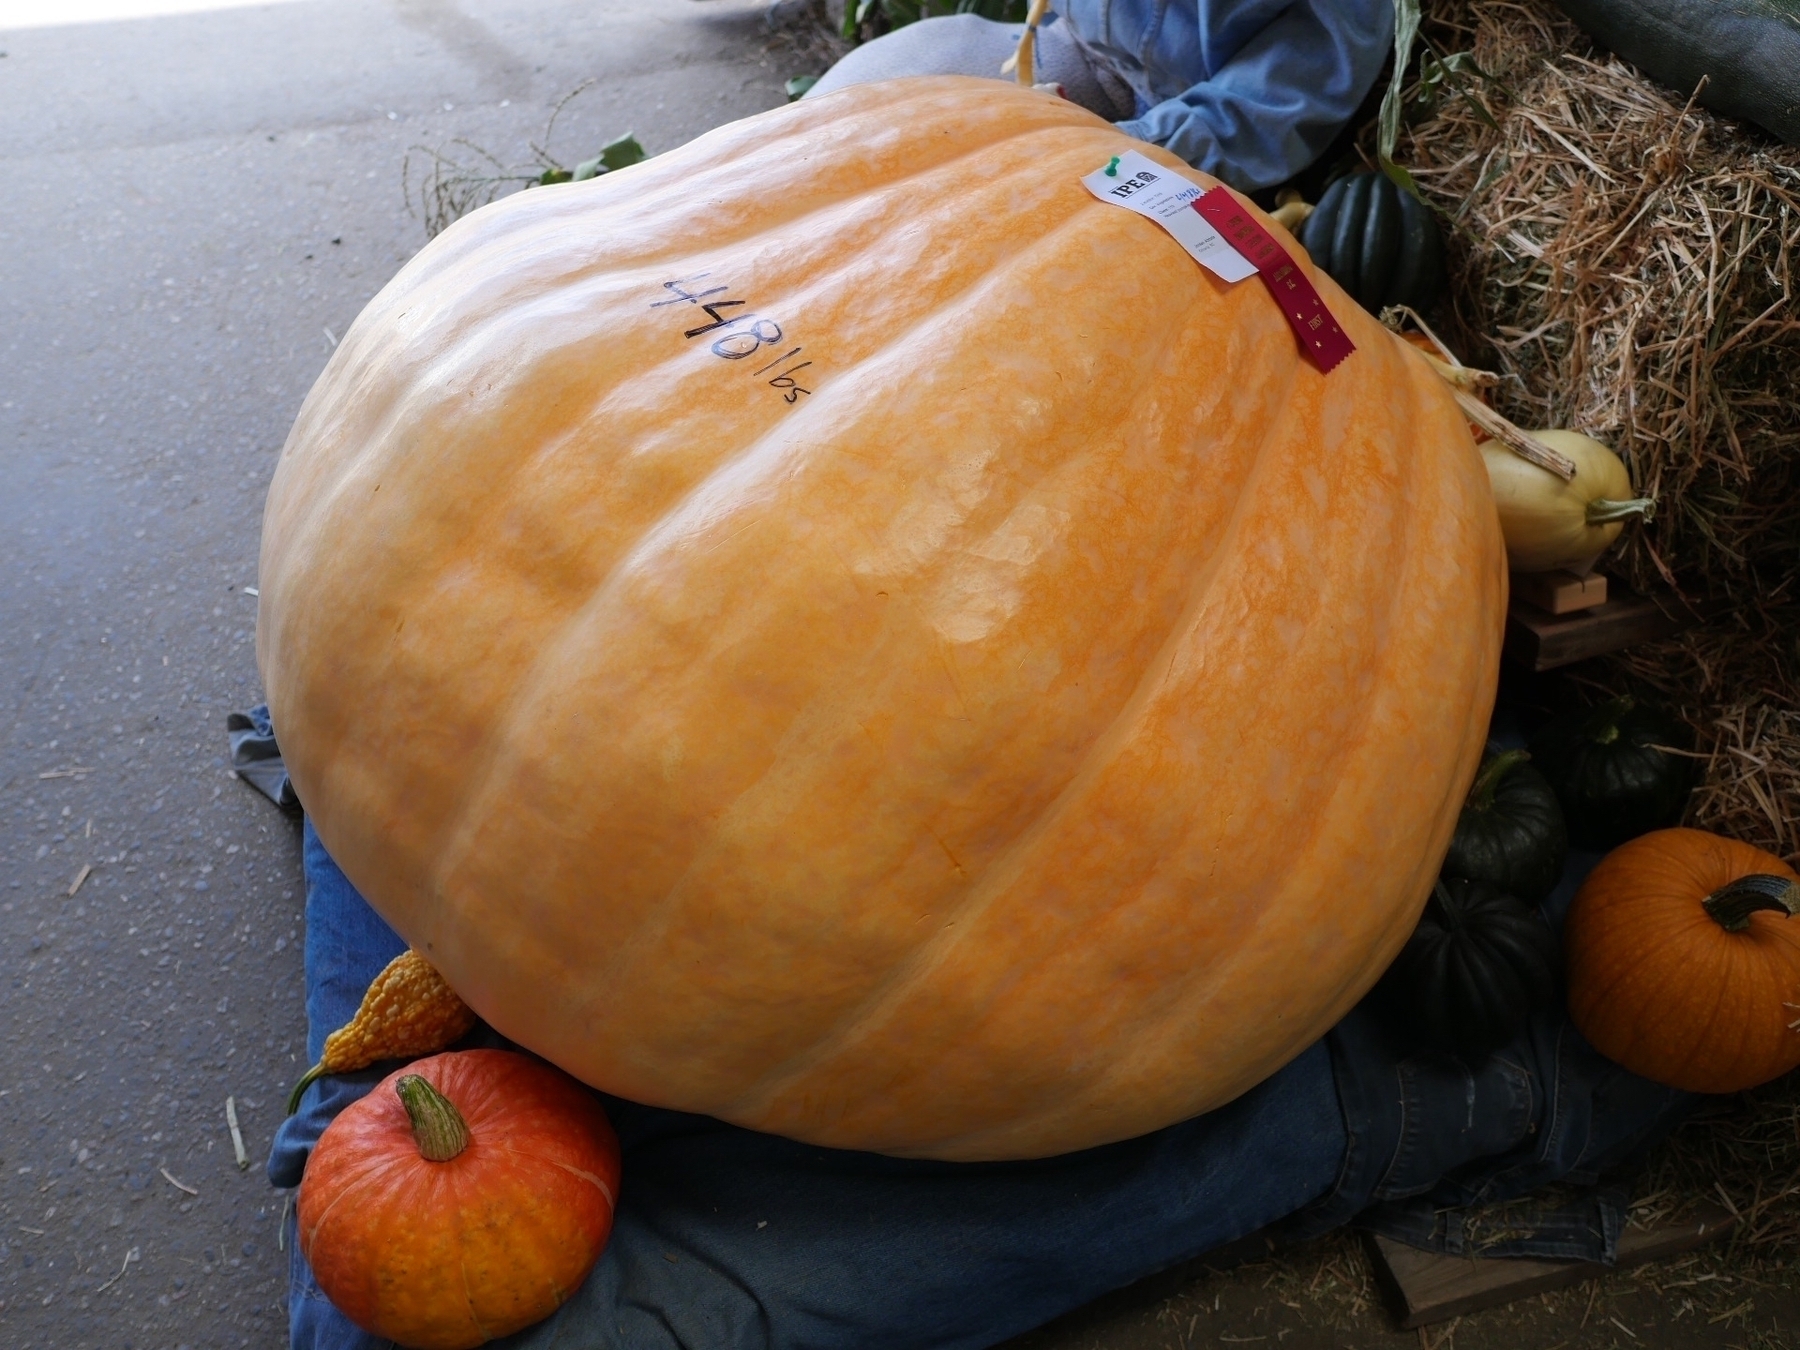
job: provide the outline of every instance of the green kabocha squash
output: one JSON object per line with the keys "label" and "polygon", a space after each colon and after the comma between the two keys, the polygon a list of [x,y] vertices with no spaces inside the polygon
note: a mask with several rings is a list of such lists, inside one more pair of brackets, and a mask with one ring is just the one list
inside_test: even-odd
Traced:
{"label": "green kabocha squash", "polygon": [[1381,981],[1378,994],[1389,1015],[1407,1038],[1430,1049],[1475,1060],[1486,1056],[1518,1036],[1534,1013],[1552,1005],[1556,991],[1561,956],[1555,936],[1536,908],[1484,882],[1449,877],[1438,883],[1416,930]]}
{"label": "green kabocha squash", "polygon": [[1563,10],[1604,45],[1683,98],[1699,89],[1698,102],[1713,110],[1757,124],[1793,145],[1800,145],[1800,0],[1605,0],[1559,0]]}
{"label": "green kabocha squash", "polygon": [[1627,696],[1550,723],[1530,741],[1533,761],[1551,783],[1562,806],[1571,842],[1603,850],[1650,831],[1677,823],[1696,777],[1696,762],[1688,753],[1694,744],[1692,730],[1676,718]]}
{"label": "green kabocha squash", "polygon": [[1550,782],[1530,764],[1528,751],[1512,750],[1488,755],[1463,806],[1442,870],[1445,876],[1481,881],[1532,904],[1549,894],[1560,878],[1567,853],[1567,834],[1562,810]]}
{"label": "green kabocha squash", "polygon": [[1382,174],[1364,171],[1337,180],[1327,190],[1302,227],[1301,240],[1312,259],[1369,312],[1377,315],[1386,306],[1405,304],[1422,311],[1433,305],[1444,285],[1442,238],[1431,210]]}

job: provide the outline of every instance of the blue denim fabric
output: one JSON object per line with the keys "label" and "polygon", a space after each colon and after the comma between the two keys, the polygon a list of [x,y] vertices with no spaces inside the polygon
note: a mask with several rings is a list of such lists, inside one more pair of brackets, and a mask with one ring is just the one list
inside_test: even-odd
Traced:
{"label": "blue denim fabric", "polygon": [[[405,944],[363,900],[324,849],[309,819],[303,827],[303,860],[306,882],[304,965],[306,978],[307,1062],[318,1063],[327,1035],[350,1021],[376,974],[405,949]],[[277,1129],[267,1167],[270,1182],[281,1189],[298,1185],[309,1152],[327,1124],[347,1105],[364,1095],[387,1072],[381,1065],[358,1073],[323,1078],[310,1085],[301,1100],[301,1108]]]}
{"label": "blue denim fabric", "polygon": [[1357,1219],[1356,1226],[1422,1249],[1454,1256],[1567,1260],[1614,1265],[1629,1209],[1630,1193],[1626,1184],[1560,1188],[1549,1194],[1535,1194],[1513,1202],[1497,1202],[1476,1207],[1436,1206],[1427,1196],[1375,1206]]}
{"label": "blue denim fabric", "polygon": [[1055,0],[1058,11],[1080,37],[1123,74],[1138,92],[1140,107],[1135,119],[1118,124],[1126,133],[1163,146],[1191,164],[1244,190],[1273,186],[1293,176],[1322,154],[1371,90],[1393,45],[1392,0]]}
{"label": "blue denim fabric", "polygon": [[[1524,1038],[1479,1065],[1408,1050],[1370,1008],[1358,1008],[1326,1038],[1253,1092],[1222,1110],[1137,1140],[1043,1162],[996,1165],[931,1164],[826,1150],[602,1096],[625,1148],[625,1180],[613,1242],[583,1288],[556,1316],[507,1342],[518,1347],[739,1348],[988,1345],[1113,1289],[1280,1221],[1290,1239],[1352,1222],[1427,1249],[1611,1261],[1624,1216],[1624,1194],[1613,1187],[1485,1212],[1553,1181],[1587,1185],[1670,1128],[1696,1099],[1644,1082],[1598,1056],[1560,1015],[1541,1017]],[[344,879],[308,825],[306,833],[309,1051],[316,1060],[327,1030],[348,1021],[370,979],[403,945]],[[276,1186],[298,1185],[308,1152],[332,1117],[383,1077],[385,1066],[315,1084],[278,1134],[268,1173]],[[291,1256],[290,1329],[295,1350],[368,1350],[382,1343],[355,1328],[326,1300],[296,1249]]]}
{"label": "blue denim fabric", "polygon": [[244,712],[232,712],[226,717],[231,767],[238,776],[285,811],[299,813],[301,805],[285,769],[266,704]]}
{"label": "blue denim fabric", "polygon": [[[622,1142],[625,1174],[611,1244],[581,1290],[555,1316],[502,1344],[546,1350],[712,1350],[970,1348],[991,1345],[1125,1284],[1252,1233],[1317,1199],[1338,1181],[1346,1141],[1328,1052],[1321,1043],[1227,1108],[1143,1138],[1037,1163],[941,1164],[821,1149],[687,1115],[601,1096]],[[305,835],[309,1051],[316,1060],[326,1033],[349,1020],[370,980],[403,946],[330,860],[309,823]],[[380,1069],[309,1087],[300,1112],[278,1131],[268,1174],[277,1186],[297,1184],[312,1146],[337,1111],[370,1089]],[[320,1292],[296,1246],[291,1256],[290,1331],[295,1350],[368,1350],[386,1344],[351,1325]]]}
{"label": "blue denim fabric", "polygon": [[1294,1219],[1291,1232],[1310,1235],[1345,1221],[1428,1250],[1612,1262],[1623,1225],[1625,1196],[1613,1187],[1522,1201],[1554,1185],[1589,1188],[1625,1167],[1687,1115],[1701,1099],[1639,1078],[1598,1055],[1560,1011],[1536,1017],[1524,1036],[1477,1066],[1440,1054],[1412,1052],[1395,1041],[1391,1029],[1366,1006],[1345,1019],[1329,1036],[1350,1146],[1343,1177],[1334,1193]]}
{"label": "blue denim fabric", "polygon": [[[1591,1050],[1562,1015],[1540,1017],[1526,1036],[1479,1065],[1409,1051],[1367,1005],[1268,1081],[1223,1109],[1136,1140],[1040,1162],[979,1165],[937,1164],[826,1150],[601,1095],[623,1144],[625,1176],[612,1242],[583,1287],[556,1315],[503,1344],[547,1350],[784,1350],[788,1347],[979,1347],[993,1344],[1114,1289],[1281,1221],[1287,1237],[1311,1236],[1351,1221],[1438,1251],[1495,1250],[1479,1213],[1462,1208],[1512,1200],[1551,1182],[1589,1183],[1665,1132],[1696,1100],[1629,1075]],[[305,832],[309,1054],[316,1060],[327,1032],[349,1020],[370,980],[403,946],[329,858],[309,823]],[[1610,1260],[1623,1214],[1621,1196],[1605,1190],[1507,1213],[1508,1253]],[[368,1091],[390,1065],[314,1084],[277,1135],[268,1173],[276,1186],[297,1185],[311,1148],[336,1112]],[[296,1247],[291,1254],[290,1327],[294,1350],[369,1350],[386,1344],[352,1326],[325,1298]],[[1586,856],[1550,903],[1556,918],[1594,857]]]}
{"label": "blue denim fabric", "polygon": [[[1165,147],[1196,167],[1247,191],[1281,184],[1322,155],[1371,90],[1393,44],[1392,0],[1058,0],[1057,11],[1041,31],[1039,78],[1064,84],[1067,95],[1136,137]],[[963,74],[996,78],[1024,28],[957,14],[909,24],[848,53],[807,96],[819,96],[848,84],[910,75]]]}

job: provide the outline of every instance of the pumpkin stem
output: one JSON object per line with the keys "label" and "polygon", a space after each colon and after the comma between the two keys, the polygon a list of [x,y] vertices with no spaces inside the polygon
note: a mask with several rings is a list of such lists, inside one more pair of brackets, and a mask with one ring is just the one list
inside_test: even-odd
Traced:
{"label": "pumpkin stem", "polygon": [[1647,522],[1654,518],[1657,502],[1655,497],[1623,500],[1596,499],[1588,503],[1585,509],[1585,524],[1593,526],[1636,518],[1640,518]]}
{"label": "pumpkin stem", "polygon": [[1619,738],[1619,722],[1636,706],[1632,696],[1626,695],[1613,699],[1597,708],[1582,725],[1581,734],[1584,738],[1596,744],[1611,744]]}
{"label": "pumpkin stem", "polygon": [[396,1091],[408,1114],[421,1156],[430,1161],[443,1162],[453,1159],[466,1149],[470,1141],[470,1132],[466,1122],[454,1104],[419,1074],[407,1074],[396,1084]]}
{"label": "pumpkin stem", "polygon": [[1769,874],[1752,874],[1737,879],[1709,895],[1702,902],[1707,913],[1727,931],[1738,932],[1748,928],[1751,914],[1760,911],[1778,912],[1789,918],[1800,912],[1800,883]]}
{"label": "pumpkin stem", "polygon": [[1520,764],[1527,762],[1531,757],[1527,750],[1513,749],[1489,757],[1482,765],[1466,800],[1465,809],[1481,812],[1492,808],[1498,787],[1507,774]]}

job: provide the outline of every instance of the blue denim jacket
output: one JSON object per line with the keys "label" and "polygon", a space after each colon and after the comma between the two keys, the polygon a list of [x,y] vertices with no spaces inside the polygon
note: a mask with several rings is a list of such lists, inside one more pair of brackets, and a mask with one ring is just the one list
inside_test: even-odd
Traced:
{"label": "blue denim jacket", "polygon": [[1055,8],[1075,34],[1134,86],[1138,116],[1119,125],[1127,134],[1164,146],[1198,168],[1247,191],[1283,182],[1320,155],[1372,89],[1393,43],[1393,0],[1055,0]]}

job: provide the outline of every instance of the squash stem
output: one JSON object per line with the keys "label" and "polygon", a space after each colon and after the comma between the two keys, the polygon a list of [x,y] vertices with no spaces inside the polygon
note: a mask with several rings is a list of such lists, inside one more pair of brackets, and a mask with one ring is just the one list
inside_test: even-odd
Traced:
{"label": "squash stem", "polygon": [[1657,502],[1655,497],[1621,500],[1596,499],[1588,503],[1585,509],[1585,524],[1593,526],[1639,518],[1647,522],[1654,518]]}
{"label": "squash stem", "polygon": [[1707,913],[1727,931],[1740,932],[1748,928],[1751,914],[1761,911],[1777,912],[1788,918],[1800,912],[1800,884],[1783,877],[1766,874],[1752,874],[1737,879],[1709,895],[1702,902]]}
{"label": "squash stem", "polygon": [[466,1122],[454,1104],[419,1074],[407,1074],[396,1085],[396,1091],[407,1112],[421,1156],[430,1161],[443,1162],[453,1159],[466,1149],[470,1141],[470,1132]]}
{"label": "squash stem", "polygon": [[1481,767],[1466,800],[1465,809],[1486,811],[1492,808],[1497,790],[1501,782],[1511,770],[1530,759],[1530,752],[1520,749],[1513,749],[1491,756]]}
{"label": "squash stem", "polygon": [[1020,87],[1032,88],[1037,82],[1035,63],[1035,36],[1048,9],[1048,0],[1031,0],[1026,17],[1026,27],[1015,50],[1013,72]]}
{"label": "squash stem", "polygon": [[1306,220],[1314,213],[1315,207],[1300,200],[1294,200],[1279,205],[1270,213],[1270,217],[1297,237]]}
{"label": "squash stem", "polygon": [[[1456,388],[1468,392],[1473,392],[1499,384],[1499,377],[1486,370],[1451,364],[1446,360],[1417,348],[1419,353],[1439,376]],[[1274,218],[1282,220],[1278,213]]]}
{"label": "squash stem", "polygon": [[326,1074],[326,1065],[322,1062],[313,1066],[304,1073],[294,1086],[287,1101],[286,1114],[290,1116],[296,1113],[305,1090],[314,1082]]}
{"label": "squash stem", "polygon": [[1512,423],[1464,389],[1454,388],[1454,398],[1470,421],[1523,459],[1554,474],[1565,482],[1572,482],[1577,475],[1577,466],[1573,460]]}
{"label": "squash stem", "polygon": [[1580,734],[1586,739],[1596,744],[1606,745],[1617,741],[1620,734],[1619,723],[1635,707],[1635,700],[1629,695],[1624,695],[1611,700],[1595,709],[1582,725]]}
{"label": "squash stem", "polygon": [[1436,900],[1451,930],[1458,933],[1463,932],[1463,915],[1441,876],[1434,884],[1432,899]]}

